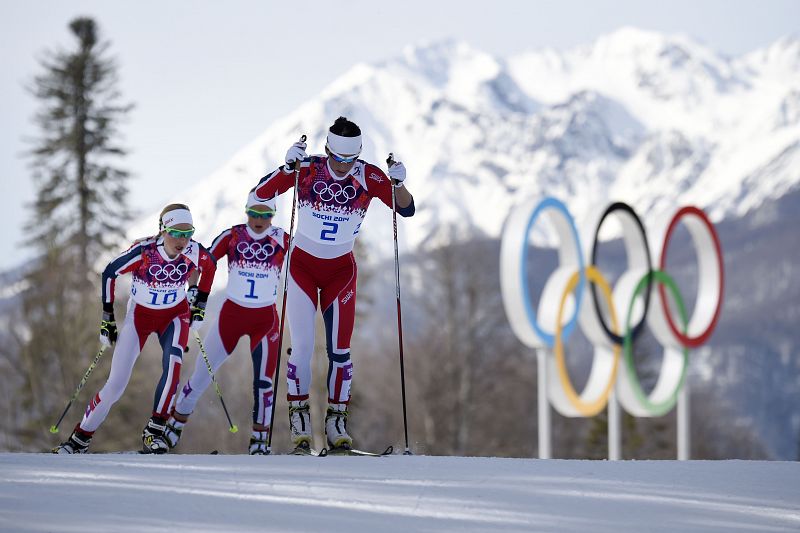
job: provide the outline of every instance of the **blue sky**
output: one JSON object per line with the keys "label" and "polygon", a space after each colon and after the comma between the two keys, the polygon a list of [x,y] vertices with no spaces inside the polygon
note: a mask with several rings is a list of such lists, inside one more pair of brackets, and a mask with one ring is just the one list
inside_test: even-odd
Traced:
{"label": "blue sky", "polygon": [[800,32],[800,1],[628,1],[420,1],[387,2],[354,0],[297,2],[182,0],[170,1],[142,0],[133,2],[30,0],[0,3],[0,58],[3,68],[0,78],[0,195],[6,199],[0,241],[0,270],[16,265],[31,253],[19,246],[25,238],[20,227],[29,216],[25,209],[34,194],[25,160],[19,156],[27,149],[23,139],[38,134],[30,121],[37,104],[23,89],[40,70],[36,59],[45,50],[74,45],[66,27],[73,16],[94,16],[119,63],[123,97],[137,106],[121,129],[131,153],[123,163],[132,173],[130,204],[141,213],[155,209],[169,196],[208,175],[278,118],[292,111],[357,62],[379,61],[399,53],[406,44],[454,37],[495,55],[504,56],[547,46],[561,49],[587,43],[622,26],[687,34],[728,55],[738,55],[769,44],[783,36]]}

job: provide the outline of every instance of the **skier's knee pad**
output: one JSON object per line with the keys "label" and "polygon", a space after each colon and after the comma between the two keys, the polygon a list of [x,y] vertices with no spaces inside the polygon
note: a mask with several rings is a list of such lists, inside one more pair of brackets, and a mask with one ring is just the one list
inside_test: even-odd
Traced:
{"label": "skier's knee pad", "polygon": [[349,351],[343,354],[335,354],[332,350],[328,350],[327,353],[329,360],[334,363],[345,363],[351,360],[351,355]]}
{"label": "skier's knee pad", "polygon": [[272,389],[273,385],[271,380],[267,379],[263,379],[255,378],[253,382],[254,390],[258,391],[259,390],[265,390]]}

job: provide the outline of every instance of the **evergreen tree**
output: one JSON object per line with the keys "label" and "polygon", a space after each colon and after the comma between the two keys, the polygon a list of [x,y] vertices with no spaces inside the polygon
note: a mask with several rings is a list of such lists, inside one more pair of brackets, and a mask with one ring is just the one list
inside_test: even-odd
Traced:
{"label": "evergreen tree", "polygon": [[34,143],[32,168],[37,185],[37,197],[34,203],[35,213],[29,227],[32,243],[43,252],[55,246],[76,259],[76,266],[85,274],[93,272],[93,261],[122,234],[121,226],[129,215],[125,205],[127,172],[114,166],[112,160],[126,153],[116,144],[117,124],[133,106],[119,104],[117,68],[113,60],[107,57],[108,43],[99,41],[97,26],[91,18],[76,18],[68,26],[78,42],[75,50],[48,54],[41,62],[44,73],[36,77],[31,92],[43,104],[35,119],[43,135]]}
{"label": "evergreen tree", "polygon": [[[19,398],[24,416],[18,429],[26,445],[51,444],[44,429],[53,423],[96,351],[100,308],[97,263],[111,246],[119,242],[124,224],[129,215],[125,204],[127,172],[115,166],[113,161],[126,153],[117,144],[117,124],[133,106],[121,104],[115,62],[106,56],[109,44],[99,40],[97,26],[91,18],[76,18],[68,26],[78,45],[72,50],[49,53],[41,60],[42,74],[35,77],[30,91],[42,104],[34,120],[41,131],[30,154],[32,172],[36,187],[31,219],[26,228],[29,244],[38,252],[26,277],[28,288],[24,295],[21,326],[17,335],[21,342],[19,367],[25,384]],[[108,361],[85,387],[90,390],[99,386]],[[74,411],[64,423],[74,420]]]}

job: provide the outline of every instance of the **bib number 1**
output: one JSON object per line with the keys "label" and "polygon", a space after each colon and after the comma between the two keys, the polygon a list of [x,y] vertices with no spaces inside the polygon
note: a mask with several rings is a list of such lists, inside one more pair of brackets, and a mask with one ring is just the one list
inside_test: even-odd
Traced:
{"label": "bib number 1", "polygon": [[247,279],[249,280],[245,280],[249,285],[249,293],[245,294],[245,298],[255,299],[259,297],[254,293],[255,289],[255,280]]}

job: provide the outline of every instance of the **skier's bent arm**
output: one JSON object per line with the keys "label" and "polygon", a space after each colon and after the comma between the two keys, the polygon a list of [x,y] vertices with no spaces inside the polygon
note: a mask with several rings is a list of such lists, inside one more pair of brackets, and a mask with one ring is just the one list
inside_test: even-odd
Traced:
{"label": "skier's bent arm", "polygon": [[253,191],[258,199],[264,200],[268,200],[286,191],[294,186],[294,169],[299,161],[302,173],[305,168],[308,173],[308,163],[302,163],[307,157],[305,152],[306,144],[302,141],[294,143],[287,152],[285,159],[286,164],[260,180]]}
{"label": "skier's bent arm", "polygon": [[293,172],[285,173],[281,167],[261,179],[253,190],[257,198],[263,200],[268,200],[288,190],[294,186],[294,176]]}
{"label": "skier's bent arm", "polygon": [[413,198],[409,191],[405,188],[406,170],[404,164],[399,161],[392,161],[392,155],[389,159],[390,166],[388,171],[388,175],[394,187],[397,206],[397,213],[404,217],[408,217],[413,216],[415,210],[413,202]]}
{"label": "skier's bent arm", "polygon": [[134,270],[141,260],[141,243],[138,243],[130,249],[124,252],[118,256],[107,265],[102,274],[102,280],[101,299],[105,309],[109,307],[113,310],[115,280],[120,275]]}
{"label": "skier's bent arm", "polygon": [[412,195],[406,188],[405,186],[400,186],[395,188],[395,195],[397,206],[397,213],[404,217],[412,217],[415,212],[414,200]]}

